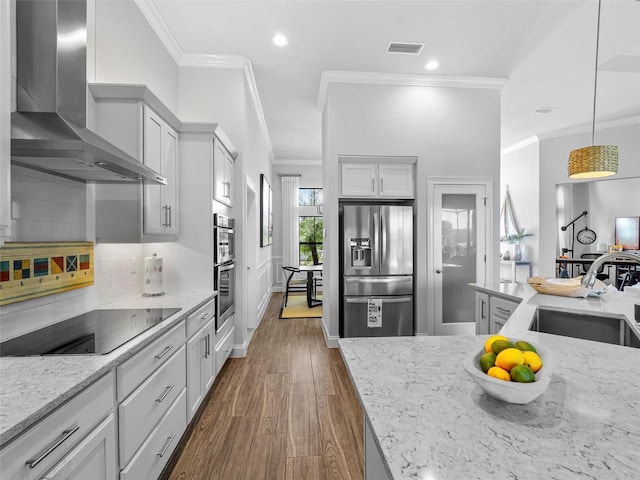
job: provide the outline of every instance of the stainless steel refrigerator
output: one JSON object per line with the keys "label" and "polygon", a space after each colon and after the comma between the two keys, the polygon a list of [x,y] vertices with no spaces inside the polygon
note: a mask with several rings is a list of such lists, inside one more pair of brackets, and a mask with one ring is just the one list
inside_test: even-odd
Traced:
{"label": "stainless steel refrigerator", "polygon": [[346,204],[341,206],[341,288],[340,331],[342,337],[388,336],[413,335],[414,330],[413,285],[413,205],[360,205]]}

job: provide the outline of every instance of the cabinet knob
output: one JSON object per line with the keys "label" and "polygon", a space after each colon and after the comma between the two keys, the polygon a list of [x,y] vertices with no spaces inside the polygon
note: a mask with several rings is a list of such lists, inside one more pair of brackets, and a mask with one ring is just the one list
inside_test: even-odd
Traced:
{"label": "cabinet knob", "polygon": [[443,272],[439,269],[436,269],[435,272],[436,274],[440,274]]}

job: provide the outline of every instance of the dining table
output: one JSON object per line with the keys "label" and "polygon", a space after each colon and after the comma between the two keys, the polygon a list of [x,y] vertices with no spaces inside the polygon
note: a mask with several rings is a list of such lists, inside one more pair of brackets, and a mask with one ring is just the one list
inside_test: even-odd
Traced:
{"label": "dining table", "polygon": [[322,305],[322,300],[315,298],[313,294],[314,288],[314,274],[317,272],[322,272],[323,268],[322,264],[317,265],[299,265],[299,271],[307,273],[307,286],[306,290],[307,302],[308,307],[311,308]]}

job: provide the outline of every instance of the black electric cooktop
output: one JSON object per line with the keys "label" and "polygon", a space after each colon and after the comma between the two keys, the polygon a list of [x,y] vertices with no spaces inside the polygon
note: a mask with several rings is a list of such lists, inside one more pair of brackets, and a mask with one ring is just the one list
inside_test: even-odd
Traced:
{"label": "black electric cooktop", "polygon": [[75,354],[107,354],[180,310],[180,308],[160,308],[158,309],[98,309],[0,343],[0,356],[62,355]]}

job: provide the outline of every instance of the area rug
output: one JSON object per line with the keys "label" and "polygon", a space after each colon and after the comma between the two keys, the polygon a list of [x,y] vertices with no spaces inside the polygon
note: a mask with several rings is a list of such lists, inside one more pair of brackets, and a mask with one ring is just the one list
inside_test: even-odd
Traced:
{"label": "area rug", "polygon": [[[285,319],[292,318],[315,318],[322,317],[322,305],[315,306],[311,308],[308,308],[306,299],[306,295],[296,295],[294,296],[290,295],[286,307],[284,307],[284,298],[283,301],[283,307],[281,307],[279,318]],[[320,295],[317,299],[321,299]]]}

